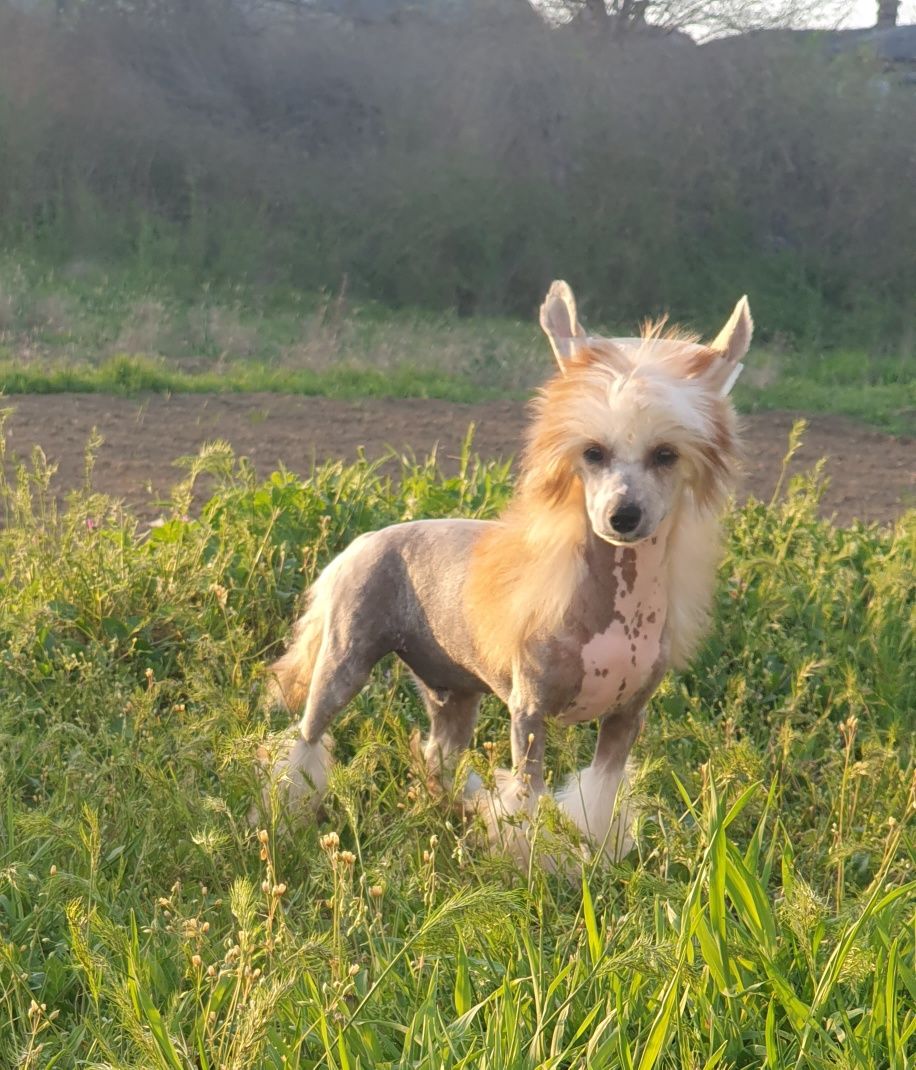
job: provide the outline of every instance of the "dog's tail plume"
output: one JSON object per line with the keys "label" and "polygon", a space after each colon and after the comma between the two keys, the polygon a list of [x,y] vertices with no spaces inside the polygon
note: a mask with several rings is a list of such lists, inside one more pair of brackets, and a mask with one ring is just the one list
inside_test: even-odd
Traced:
{"label": "dog's tail plume", "polygon": [[286,653],[269,668],[268,700],[272,708],[286,709],[293,716],[300,715],[309,694],[310,684],[321,646],[324,629],[323,616],[312,591],[305,614],[300,618],[295,626],[292,639]]}

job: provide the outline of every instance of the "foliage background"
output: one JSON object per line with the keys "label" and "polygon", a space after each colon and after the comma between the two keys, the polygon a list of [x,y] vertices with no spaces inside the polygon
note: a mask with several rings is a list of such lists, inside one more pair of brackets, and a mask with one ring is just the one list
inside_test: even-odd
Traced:
{"label": "foliage background", "polygon": [[168,275],[182,289],[218,279],[350,292],[388,305],[529,316],[551,277],[568,277],[583,298],[586,314],[604,323],[624,323],[665,309],[708,330],[741,292],[751,292],[764,338],[913,352],[916,227],[916,94],[897,84],[866,53],[833,55],[830,41],[778,33],[711,42],[700,48],[679,39],[631,36],[624,43],[547,25],[523,5],[474,8],[475,16],[446,23],[421,15],[366,24],[304,15],[254,24],[235,3],[112,5],[96,0],[69,7],[60,19],[34,17],[0,3],[0,228],[4,241],[74,274],[98,260],[142,270],[150,281]]}

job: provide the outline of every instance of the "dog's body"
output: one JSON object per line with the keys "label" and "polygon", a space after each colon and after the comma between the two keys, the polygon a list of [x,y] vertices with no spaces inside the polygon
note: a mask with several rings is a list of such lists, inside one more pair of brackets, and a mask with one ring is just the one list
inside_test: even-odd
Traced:
{"label": "dog's body", "polygon": [[[626,813],[614,817],[616,797],[647,701],[670,666],[684,663],[703,632],[713,585],[717,548],[717,514],[734,468],[733,414],[725,396],[750,340],[751,321],[744,301],[711,348],[678,336],[612,340],[586,338],[569,287],[555,282],[542,309],[542,321],[562,371],[546,386],[537,405],[517,493],[499,521],[433,520],[401,524],[360,536],[317,579],[288,651],[272,668],[276,699],[293,712],[302,711],[300,738],[275,765],[291,797],[313,797],[323,789],[329,755],[323,736],[331,720],[359,691],[379,658],[394,651],[414,672],[429,715],[431,731],[423,751],[429,771],[438,776],[469,745],[481,696],[492,691],[510,711],[513,770],[498,770],[495,793],[478,790],[473,799],[496,838],[506,816],[531,809],[546,791],[543,771],[545,718],[556,717],[566,723],[601,719],[594,761],[559,792],[556,800],[581,830],[617,857],[629,848]],[[526,857],[524,828],[517,825],[508,836],[513,854]]]}

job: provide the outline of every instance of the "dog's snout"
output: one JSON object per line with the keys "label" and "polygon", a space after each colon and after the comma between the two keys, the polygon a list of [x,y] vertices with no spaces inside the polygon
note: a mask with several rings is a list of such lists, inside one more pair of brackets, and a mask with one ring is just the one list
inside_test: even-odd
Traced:
{"label": "dog's snout", "polygon": [[638,526],[642,518],[642,509],[636,504],[627,504],[615,511],[610,518],[611,528],[617,533],[623,535],[632,533]]}

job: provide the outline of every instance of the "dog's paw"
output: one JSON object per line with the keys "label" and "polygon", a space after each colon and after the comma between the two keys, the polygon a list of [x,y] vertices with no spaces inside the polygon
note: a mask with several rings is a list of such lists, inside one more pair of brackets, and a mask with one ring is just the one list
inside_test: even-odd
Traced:
{"label": "dog's paw", "polygon": [[468,808],[482,819],[491,845],[507,853],[521,867],[527,867],[530,858],[531,848],[529,837],[531,818],[537,807],[538,795],[508,769],[496,769],[492,788],[481,784],[479,777],[473,774],[469,777],[465,792]]}
{"label": "dog's paw", "polygon": [[635,844],[632,831],[636,813],[635,807],[629,795],[629,784],[626,775],[609,775],[590,766],[571,777],[556,795],[556,803],[563,814],[580,832],[587,843],[604,854],[611,861],[619,861],[631,851]]}
{"label": "dog's paw", "polygon": [[248,815],[249,824],[256,828],[263,816],[270,813],[277,803],[293,819],[317,812],[327,788],[329,771],[333,761],[333,741],[327,734],[314,744],[309,744],[296,733],[273,739],[259,746],[257,753],[259,775],[263,785],[259,802],[252,807]]}

